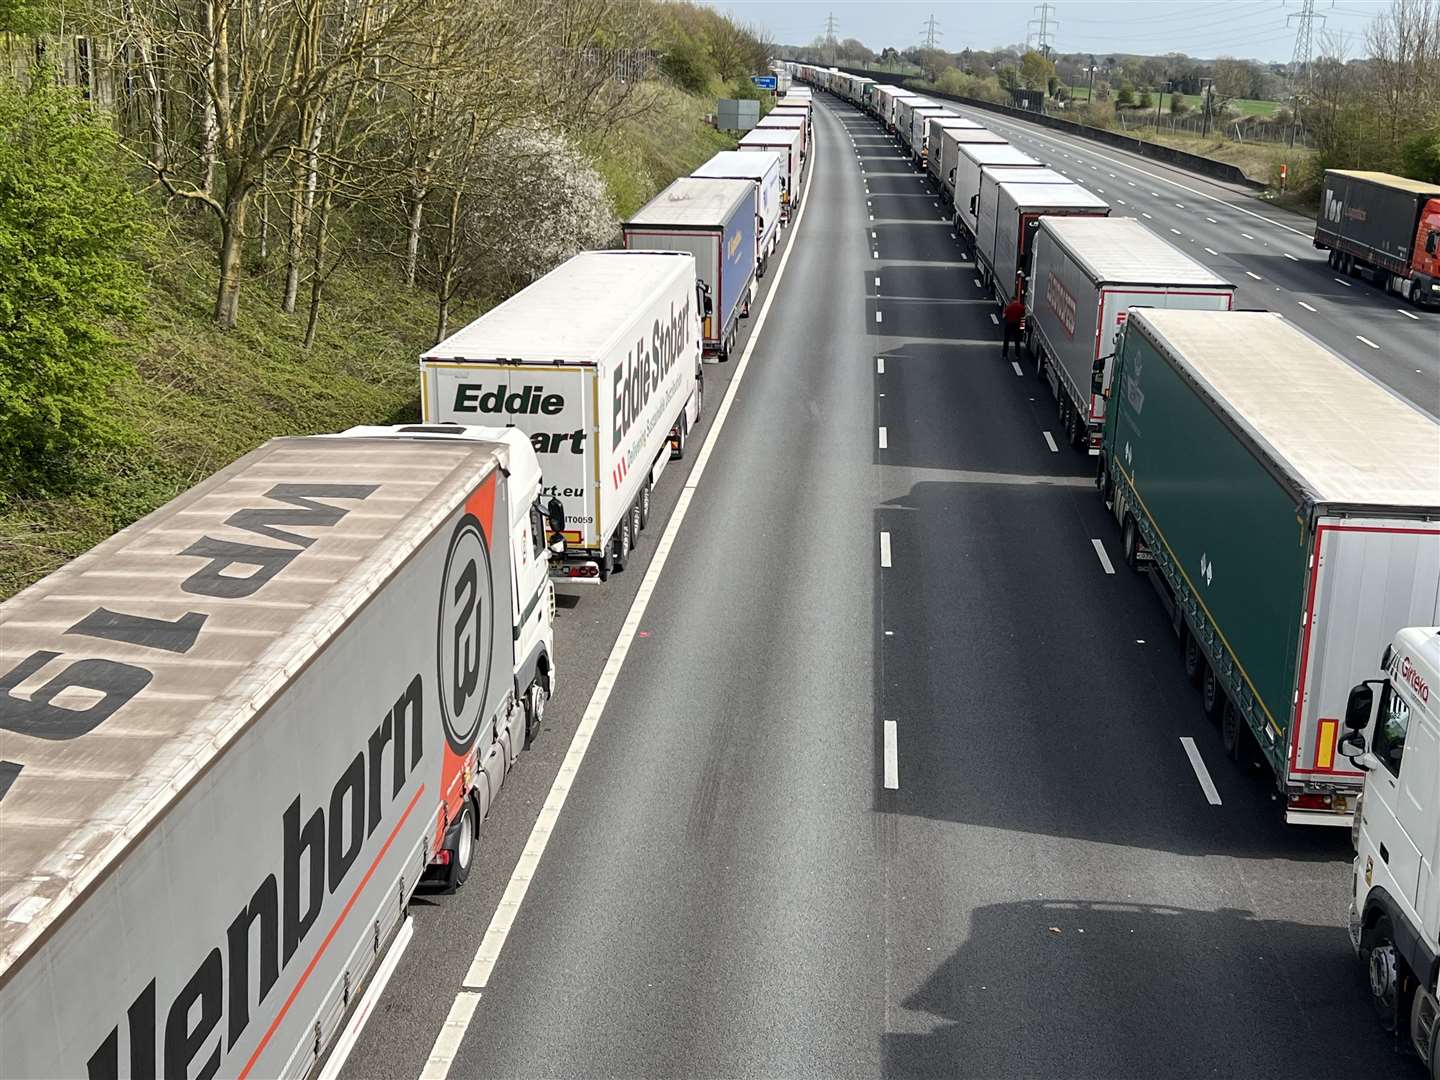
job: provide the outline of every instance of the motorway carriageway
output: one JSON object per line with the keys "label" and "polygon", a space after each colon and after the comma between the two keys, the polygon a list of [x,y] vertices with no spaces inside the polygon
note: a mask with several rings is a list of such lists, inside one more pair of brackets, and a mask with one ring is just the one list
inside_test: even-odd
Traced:
{"label": "motorway carriageway", "polygon": [[1113,214],[1138,218],[1155,233],[1238,285],[1236,307],[1275,311],[1430,414],[1440,416],[1440,312],[1420,308],[1361,279],[1339,275],[1328,266],[1327,253],[1313,248],[1313,220],[1267,204],[1241,191],[1129,153],[984,110],[955,105],[955,109],[1008,139],[1020,149],[1110,202]]}
{"label": "motorway carriageway", "polygon": [[414,934],[343,1070],[352,1077],[1190,1077],[1372,1077],[1408,1075],[1374,1021],[1343,929],[1350,851],[1345,831],[1288,829],[1265,774],[1231,764],[1184,677],[1176,643],[1148,582],[1115,565],[1119,537],[1091,484],[1092,460],[1054,444],[1054,401],[1026,369],[999,359],[998,329],[931,190],[867,116],[820,94],[809,191],[732,364],[707,366],[706,446],[660,483],[661,508],[627,573],[562,605],[558,638],[562,683],[536,750],[524,756],[485,830],[476,869],[460,894],[417,899]]}

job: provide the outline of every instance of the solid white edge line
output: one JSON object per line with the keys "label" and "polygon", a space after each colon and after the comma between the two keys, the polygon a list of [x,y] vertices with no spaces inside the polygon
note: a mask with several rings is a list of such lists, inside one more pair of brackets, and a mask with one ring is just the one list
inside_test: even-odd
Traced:
{"label": "solid white edge line", "polygon": [[1058,453],[1058,446],[1053,436],[1049,430],[1041,432],[1050,452],[1054,453]]}
{"label": "solid white edge line", "polygon": [[891,557],[891,534],[887,531],[881,531],[879,535],[880,563],[882,568],[891,568],[892,564]]}
{"label": "solid white edge line", "polygon": [[1112,576],[1115,572],[1114,567],[1105,549],[1102,541],[1098,538],[1092,538],[1091,542],[1094,549],[1105,573]]}
{"label": "solid white edge line", "polygon": [[1023,372],[1018,362],[1019,361],[1012,361],[1011,364],[1012,368],[1017,376],[1023,376]]}
{"label": "solid white edge line", "polygon": [[796,244],[795,238],[809,202],[808,191],[814,176],[813,167],[807,177],[800,210],[792,229],[792,238],[777,267],[775,280],[757,316],[753,330],[691,472],[670,517],[559,770],[456,997],[420,1080],[445,1080],[481,996],[473,991],[485,988],[506,941],[598,725],[638,629],[736,397]]}
{"label": "solid white edge line", "polygon": [[462,990],[455,998],[418,1080],[445,1080],[454,1061],[481,997],[479,992]]}
{"label": "solid white edge line", "polygon": [[878,448],[883,450],[888,448],[888,434],[886,426],[878,426]]}
{"label": "solid white edge line", "polygon": [[1213,806],[1222,805],[1221,798],[1198,750],[1192,737],[1182,736],[1180,741],[1209,804]]}
{"label": "solid white edge line", "polygon": [[317,1080],[337,1080],[348,1058],[383,992],[414,934],[414,919],[407,915],[350,1018],[332,1049],[324,1067],[318,1075]]}
{"label": "solid white edge line", "polygon": [[898,769],[898,733],[896,720],[885,720],[882,725],[883,731],[883,784],[885,789],[897,790],[899,786]]}

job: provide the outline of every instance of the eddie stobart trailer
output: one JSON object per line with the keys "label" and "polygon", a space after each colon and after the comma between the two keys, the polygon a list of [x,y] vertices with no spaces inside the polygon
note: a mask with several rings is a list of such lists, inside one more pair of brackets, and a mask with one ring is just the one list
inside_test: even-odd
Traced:
{"label": "eddie stobart trailer", "polygon": [[1042,215],[1103,217],[1109,214],[1110,207],[1102,198],[1074,183],[1030,183],[1031,170],[1005,170],[994,176],[983,176],[978,203],[975,255],[982,282],[990,289],[1001,307],[1017,296],[1022,288],[1019,275],[1029,273],[1033,240]]}
{"label": "eddie stobart trailer", "polygon": [[801,154],[802,134],[794,129],[758,128],[745,133],[739,140],[737,149],[742,152],[778,153],[782,161],[781,183],[782,191],[782,221],[788,222],[798,209],[803,187],[803,159]]}
{"label": "eddie stobart trailer", "polygon": [[756,186],[756,275],[763,278],[770,257],[778,245],[782,203],[781,180],[782,160],[778,153],[747,153],[739,151],[721,151],[691,173],[693,177],[751,180]]}
{"label": "eddie stobart trailer", "polygon": [[697,276],[707,291],[713,310],[702,313],[704,353],[724,361],[729,359],[741,319],[749,315],[756,271],[756,242],[757,222],[755,185],[749,180],[682,178],[673,182],[621,225],[625,248],[633,250],[685,251],[695,255]]}
{"label": "eddie stobart trailer", "polygon": [[1057,400],[1062,428],[1071,445],[1098,454],[1107,395],[1111,385],[1115,347],[1131,307],[1231,310],[1236,287],[1132,218],[1047,216],[1041,218],[1034,239],[1031,282],[1026,295],[1026,343],[1035,359],[1037,375],[1046,379]]}
{"label": "eddie stobart trailer", "polygon": [[952,200],[957,234],[969,236],[973,240],[977,234],[977,217],[982,167],[1038,168],[1046,168],[1043,164],[1007,142],[973,141],[966,138],[955,143],[955,163],[951,171]]}
{"label": "eddie stobart trailer", "polygon": [[[597,584],[624,568],[641,529],[649,523],[653,488],[671,456],[683,455],[689,434],[700,420],[703,402],[700,314],[708,300],[697,284],[694,256],[686,252],[610,252],[580,253],[421,356],[422,414],[427,423],[513,425],[530,438],[546,478],[545,496],[558,499],[564,511],[565,553],[551,561],[552,577],[572,584]],[[747,186],[744,181],[707,181]]]}
{"label": "eddie stobart trailer", "polygon": [[1440,623],[1440,425],[1274,313],[1134,309],[1121,339],[1102,443],[1100,483],[1120,526],[1125,562],[1154,570],[1184,644],[1186,673],[1201,686],[1204,712],[1219,721],[1226,751],[1239,756],[1251,740],[1273,773],[1289,823],[1348,825],[1363,775],[1337,751],[1350,688],[1372,675],[1376,658],[1399,627]]}
{"label": "eddie stobart trailer", "polygon": [[552,592],[545,570],[547,524],[531,511],[541,480],[534,453],[518,433],[479,430],[438,435],[406,428],[271,441],[0,605],[0,823],[0,1074],[9,1077],[305,1077],[337,1038],[352,1006],[372,1004],[389,945],[407,927],[406,902],[426,875],[460,885],[473,865],[477,826],[539,718],[553,682]]}

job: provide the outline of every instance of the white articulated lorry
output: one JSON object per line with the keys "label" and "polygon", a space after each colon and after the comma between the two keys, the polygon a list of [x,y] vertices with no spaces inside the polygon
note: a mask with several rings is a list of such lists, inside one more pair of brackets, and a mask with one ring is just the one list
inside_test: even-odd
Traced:
{"label": "white articulated lorry", "polygon": [[1352,832],[1356,847],[1347,927],[1352,943],[1364,964],[1372,1000],[1384,1029],[1403,1035],[1424,1064],[1431,1080],[1440,1077],[1440,626],[1401,629],[1380,657],[1379,678],[1367,680],[1351,689],[1344,720],[1347,731],[1340,744],[1341,753],[1366,774]]}
{"label": "white articulated lorry", "polygon": [[[942,165],[943,159],[943,132],[948,130],[958,132],[972,132],[985,130],[975,121],[950,113],[944,113],[926,118],[926,132],[924,140],[927,173],[944,188]],[[997,141],[1001,138],[996,136]]]}
{"label": "white articulated lorry", "polygon": [[408,930],[406,905],[421,878],[439,876],[458,887],[473,866],[477,826],[539,718],[554,682],[551,586],[546,571],[548,525],[536,504],[541,475],[529,443],[512,431],[402,428],[270,441],[0,606],[0,1075],[8,1077],[305,1077],[333,1043],[357,1002],[371,1001],[391,941]]}
{"label": "white articulated lorry", "polygon": [[756,277],[764,277],[769,259],[778,245],[782,203],[781,177],[783,164],[780,153],[751,153],[736,151],[721,151],[692,172],[691,176],[701,178],[752,180],[756,186]]}
{"label": "white articulated lorry", "polygon": [[973,240],[977,235],[977,218],[982,168],[1044,169],[1045,165],[1008,143],[978,142],[960,141],[955,146],[955,163],[951,171],[951,193],[957,234],[968,236]]}
{"label": "white articulated lorry", "polygon": [[778,113],[772,112],[758,121],[752,131],[776,129],[798,131],[800,136],[800,151],[802,161],[808,159],[810,124],[808,116],[792,112]]}
{"label": "white articulated lorry", "polygon": [[699,423],[703,402],[700,313],[710,304],[697,282],[694,256],[687,252],[603,251],[577,255],[421,356],[422,412],[427,423],[512,424],[531,438],[546,480],[545,494],[563,504],[565,553],[550,564],[554,578],[575,583],[598,583],[624,568],[640,532],[649,522],[653,487],[670,458],[683,456],[691,430]]}
{"label": "white articulated lorry", "polygon": [[1002,307],[1021,292],[1020,275],[1029,273],[1033,240],[1042,215],[1100,217],[1109,215],[1110,207],[1101,197],[1074,183],[1030,182],[1033,170],[1006,170],[992,177],[983,176],[978,204],[975,261],[982,281]]}
{"label": "white articulated lorry", "polygon": [[787,223],[797,211],[802,191],[803,160],[801,155],[802,135],[797,130],[785,128],[757,128],[743,134],[738,143],[737,150],[743,152],[775,153],[780,156],[782,168],[781,174],[782,220]]}
{"label": "white articulated lorry", "polygon": [[1041,217],[1033,244],[1031,282],[1026,294],[1026,342],[1035,360],[1037,375],[1046,379],[1057,401],[1062,429],[1072,446],[1099,454],[1106,399],[1111,383],[1116,345],[1131,308],[1184,308],[1228,311],[1232,308],[1235,286],[1129,217]]}

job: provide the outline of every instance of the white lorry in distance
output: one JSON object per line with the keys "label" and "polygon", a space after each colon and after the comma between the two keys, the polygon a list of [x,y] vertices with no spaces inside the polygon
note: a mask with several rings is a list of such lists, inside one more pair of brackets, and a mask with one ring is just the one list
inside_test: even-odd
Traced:
{"label": "white lorry in distance", "polygon": [[697,282],[695,257],[687,252],[598,251],[579,254],[423,354],[420,361],[422,414],[427,424],[512,424],[530,437],[546,479],[545,496],[557,498],[564,509],[564,554],[551,562],[552,577],[572,583],[600,583],[625,567],[639,533],[649,522],[653,489],[669,459],[682,456],[703,409],[700,318],[711,302]]}
{"label": "white lorry in distance", "polygon": [[272,440],[0,605],[0,820],[0,1074],[9,1077],[305,1077],[362,1012],[396,935],[409,932],[406,903],[426,876],[456,888],[472,870],[479,824],[542,717],[556,678],[545,515],[536,503],[542,476],[530,444],[515,431],[410,427]]}
{"label": "white lorry in distance", "polygon": [[1440,1077],[1440,626],[1400,629],[1380,659],[1380,677],[1355,686],[1347,703],[1340,752],[1366,775],[1352,831],[1356,847],[1348,919],[1351,942],[1363,962],[1373,1004],[1384,1028],[1405,1039],[1425,1064],[1427,1077]]}
{"label": "white lorry in distance", "polygon": [[1030,287],[1026,291],[1026,343],[1036,363],[1036,374],[1046,379],[1057,400],[1061,427],[1071,445],[1098,454],[1118,338],[1132,307],[1231,310],[1236,286],[1159,237],[1133,218],[1042,216],[1034,239]]}
{"label": "white lorry in distance", "polygon": [[756,242],[756,277],[764,277],[769,259],[777,248],[781,221],[782,195],[781,175],[783,162],[780,153],[747,153],[736,150],[719,152],[691,173],[694,178],[747,179],[755,182],[757,203]]}
{"label": "white lorry in distance", "polygon": [[776,153],[780,155],[782,163],[781,181],[782,193],[782,221],[787,222],[797,213],[802,190],[803,159],[801,153],[802,133],[792,128],[756,128],[747,132],[740,138],[737,148],[740,152]]}

